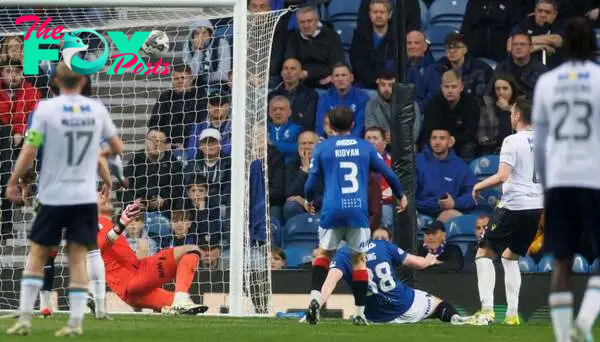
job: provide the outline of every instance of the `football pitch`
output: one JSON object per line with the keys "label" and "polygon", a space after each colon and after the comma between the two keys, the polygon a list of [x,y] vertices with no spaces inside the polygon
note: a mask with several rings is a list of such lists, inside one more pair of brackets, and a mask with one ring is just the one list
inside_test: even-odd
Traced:
{"label": "football pitch", "polygon": [[[433,341],[525,341],[529,342],[540,341],[553,341],[553,334],[550,325],[544,324],[524,325],[512,327],[499,324],[483,327],[446,325],[433,320],[424,323],[412,325],[373,325],[365,327],[355,327],[348,321],[325,319],[317,327],[298,323],[293,319],[255,318],[243,318],[171,316],[115,316],[113,321],[96,321],[88,315],[84,324],[84,335],[76,339],[83,341],[132,341],[147,342],[204,341],[267,342],[346,341],[414,341],[418,340]],[[59,338],[54,337],[54,332],[66,322],[67,317],[63,315],[48,319],[35,318],[32,335],[25,337],[6,336],[4,332],[14,321],[13,319],[0,320],[0,341],[51,341]],[[600,328],[596,327],[596,335],[600,334]]]}

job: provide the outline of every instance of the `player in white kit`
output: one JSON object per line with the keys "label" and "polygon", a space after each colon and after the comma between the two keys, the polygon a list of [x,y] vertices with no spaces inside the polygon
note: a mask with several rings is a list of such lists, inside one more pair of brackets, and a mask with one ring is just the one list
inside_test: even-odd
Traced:
{"label": "player in white kit", "polygon": [[525,255],[536,234],[543,207],[543,193],[534,161],[534,132],[531,122],[531,103],[523,98],[518,98],[511,110],[511,124],[516,133],[506,137],[501,148],[499,169],[496,174],[476,184],[473,190],[473,196],[476,201],[481,190],[502,184],[502,198],[495,210],[490,229],[484,236],[477,251],[475,263],[477,272],[479,294],[482,305],[481,311],[476,314],[477,318],[485,317],[490,323],[495,321],[494,303],[495,271],[493,261],[499,254],[504,269],[506,296],[508,306],[504,323],[508,325],[519,325],[518,305],[521,277],[518,262],[519,256]]}
{"label": "player in white kit", "polygon": [[533,119],[537,129],[536,157],[545,193],[544,251],[553,254],[555,259],[550,288],[549,303],[556,341],[593,341],[592,327],[600,309],[600,276],[594,275],[590,279],[577,317],[573,325],[573,297],[568,284],[573,255],[577,252],[582,240],[592,243],[596,253],[600,252],[600,179],[598,172],[600,168],[600,67],[594,63],[597,49],[596,36],[586,20],[578,17],[568,21],[565,30],[563,48],[566,62],[552,71],[541,76],[535,88]]}
{"label": "player in white kit", "polygon": [[20,154],[8,184],[7,197],[14,201],[19,201],[18,182],[31,168],[39,147],[44,148],[38,186],[40,208],[32,226],[30,236],[31,246],[21,281],[20,294],[19,319],[6,333],[10,335],[28,335],[31,331],[32,310],[43,282],[43,267],[52,248],[60,243],[63,226],[66,232],[70,276],[69,289],[70,316],[68,325],[57,331],[56,336],[80,335],[87,298],[88,284],[86,265],[88,248],[95,242],[98,228],[97,195],[96,191],[98,162],[101,155],[100,143],[104,138],[109,142],[109,154],[122,154],[123,144],[105,106],[99,101],[79,95],[86,82],[84,77],[72,71],[62,62],[57,66],[56,78],[60,91],[60,96],[39,102],[26,138],[26,142]]}

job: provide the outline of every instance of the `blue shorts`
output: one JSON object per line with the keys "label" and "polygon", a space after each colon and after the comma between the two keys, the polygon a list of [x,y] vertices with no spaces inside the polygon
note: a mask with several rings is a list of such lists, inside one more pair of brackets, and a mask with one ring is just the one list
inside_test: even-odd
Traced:
{"label": "blue shorts", "polygon": [[87,246],[91,248],[96,246],[96,239],[98,231],[98,213],[97,204],[92,204],[71,205],[59,206],[40,205],[29,236],[30,240],[40,245],[49,247],[59,245],[63,236],[62,231],[64,227],[65,230],[65,238],[68,242],[72,242]]}

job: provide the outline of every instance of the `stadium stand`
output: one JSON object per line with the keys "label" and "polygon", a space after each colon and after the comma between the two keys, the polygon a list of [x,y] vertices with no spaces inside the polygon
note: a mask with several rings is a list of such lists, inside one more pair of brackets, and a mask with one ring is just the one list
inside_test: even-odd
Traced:
{"label": "stadium stand", "polygon": [[429,10],[429,19],[427,27],[444,26],[453,27],[458,30],[461,28],[467,4],[467,0],[435,0],[432,4]]}
{"label": "stadium stand", "polygon": [[444,40],[447,34],[453,32],[457,32],[457,28],[450,26],[441,26],[430,26],[425,32],[425,34],[429,43],[429,50],[433,56],[436,61],[445,55],[445,45]]}
{"label": "stadium stand", "polygon": [[536,265],[534,259],[529,256],[524,256],[519,259],[519,268],[521,272],[526,273],[532,273],[536,272]]}

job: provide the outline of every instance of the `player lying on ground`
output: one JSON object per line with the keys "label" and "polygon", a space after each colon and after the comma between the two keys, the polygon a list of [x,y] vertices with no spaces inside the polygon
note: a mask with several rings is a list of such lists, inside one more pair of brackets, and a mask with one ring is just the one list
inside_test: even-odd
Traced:
{"label": "player lying on ground", "polygon": [[[396,267],[401,265],[415,269],[423,269],[439,263],[436,256],[429,254],[425,257],[416,256],[405,252],[394,244],[389,242],[391,238],[391,232],[383,227],[373,231],[373,235],[366,254],[369,279],[368,293],[366,302],[365,315],[368,321],[376,323],[416,323],[431,317],[435,317],[445,322],[449,322],[454,325],[483,325],[487,322],[478,322],[471,316],[460,316],[453,306],[439,298],[425,292],[408,287],[396,278],[395,271]],[[351,252],[347,245],[337,251],[330,266],[329,272],[321,290],[321,303],[325,303],[334,290],[338,282],[343,278],[352,286],[352,267]]]}
{"label": "player lying on ground", "polygon": [[398,200],[398,211],[404,211],[407,205],[407,199],[403,192],[401,183],[372,145],[365,140],[353,137],[351,133],[354,126],[354,112],[349,108],[337,107],[327,113],[330,127],[334,135],[315,147],[310,164],[309,175],[305,185],[306,200],[310,203],[314,200],[318,183],[322,182],[324,190],[323,203],[320,214],[319,239],[319,246],[312,264],[312,276],[311,299],[306,319],[311,325],[319,322],[320,299],[320,290],[326,277],[331,258],[337,249],[342,240],[347,241],[352,258],[353,271],[352,276],[352,288],[357,312],[352,323],[358,325],[367,324],[364,314],[368,278],[364,255],[367,249],[370,236],[368,204],[368,184],[371,171],[377,172],[385,178]]}
{"label": "player lying on ground", "polygon": [[[110,217],[113,211],[110,199],[99,194],[98,204],[100,229],[97,240],[106,269],[106,278],[111,290],[115,293],[126,303],[135,308],[141,309],[146,308],[171,314],[195,314],[204,312],[209,308],[194,303],[190,298],[189,290],[195,275],[201,255],[199,247],[195,245],[186,245],[173,248],[165,249],[150,257],[139,259],[122,234],[128,224],[141,214],[142,208],[139,201],[134,202],[126,206],[115,227],[112,223]],[[170,221],[185,224],[189,223],[188,212],[184,210],[173,210]],[[175,293],[161,288],[164,284],[175,280]]]}

